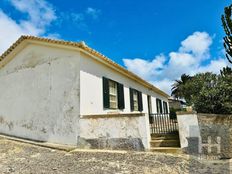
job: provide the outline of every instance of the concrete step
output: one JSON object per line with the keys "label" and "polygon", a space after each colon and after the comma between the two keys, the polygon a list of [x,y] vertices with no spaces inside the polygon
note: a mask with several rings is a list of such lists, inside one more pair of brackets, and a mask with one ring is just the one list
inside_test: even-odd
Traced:
{"label": "concrete step", "polygon": [[182,152],[181,148],[175,147],[153,147],[149,150],[152,152],[156,152],[167,153],[172,153],[181,154]]}
{"label": "concrete step", "polygon": [[151,134],[151,139],[154,140],[179,140],[179,135],[177,134]]}
{"label": "concrete step", "polygon": [[166,139],[162,140],[158,139],[160,140],[151,140],[150,143],[151,147],[180,147],[180,143],[179,139],[169,140],[164,140]]}

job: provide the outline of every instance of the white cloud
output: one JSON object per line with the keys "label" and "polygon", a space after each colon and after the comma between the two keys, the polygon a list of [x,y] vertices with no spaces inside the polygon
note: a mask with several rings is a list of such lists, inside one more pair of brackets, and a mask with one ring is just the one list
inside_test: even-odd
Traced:
{"label": "white cloud", "polygon": [[137,58],[138,59],[123,59],[125,66],[130,70],[137,73],[139,76],[144,77],[144,78],[149,80],[156,76],[159,72],[158,70],[163,68],[164,66],[165,59],[164,55],[158,55],[160,56],[156,56],[152,61],[149,61]]}
{"label": "white cloud", "polygon": [[170,59],[169,64],[173,66],[187,67],[190,66],[194,65],[196,62],[196,61],[195,57],[191,54],[187,53],[171,52],[169,55]]}
{"label": "white cloud", "polygon": [[70,25],[71,22],[72,24],[72,26],[78,28],[79,30],[83,30],[88,32],[90,34],[91,32],[89,30],[89,22],[95,20],[99,19],[100,13],[101,15],[101,11],[100,9],[96,9],[91,7],[89,7],[78,13],[74,12],[61,12],[60,15],[62,18],[61,22],[65,22],[68,21]]}
{"label": "white cloud", "polygon": [[84,20],[84,15],[80,13],[71,13],[71,15],[70,15],[73,21],[78,22],[83,22]]}
{"label": "white cloud", "polygon": [[195,56],[201,58],[207,58],[208,56],[209,47],[212,43],[212,39],[209,35],[208,33],[204,32],[196,32],[186,38],[185,40],[181,42],[181,47],[179,48],[179,52],[191,53]]}
{"label": "white cloud", "polygon": [[10,1],[15,8],[20,12],[28,14],[28,21],[38,27],[44,27],[48,25],[53,21],[56,19],[55,11],[54,10],[51,4],[50,4],[44,0],[29,0],[31,1],[25,0],[10,0]]}
{"label": "white cloud", "polygon": [[48,28],[52,21],[56,20],[55,10],[53,8],[51,4],[44,0],[9,0],[9,1],[15,9],[22,13],[26,14],[27,18],[25,19],[14,20],[7,14],[0,9],[0,54],[4,52],[14,41],[22,35],[34,35],[38,36],[47,34],[48,35],[57,36],[57,34],[51,33],[46,33]]}
{"label": "white cloud", "polygon": [[200,66],[198,70],[198,72],[205,72],[209,71],[207,72],[219,73],[219,70],[223,68],[224,67],[229,66],[227,60],[224,58],[218,58],[220,59],[209,61],[211,62],[207,65],[205,66]]}
{"label": "white cloud", "polygon": [[219,73],[219,70],[228,65],[227,61],[225,59],[219,58],[218,59],[209,61],[207,64],[202,65],[204,61],[210,58],[210,52],[209,54],[210,47],[212,43],[212,37],[208,33],[204,32],[194,32],[192,35],[188,36],[185,40],[181,42],[181,45],[177,52],[171,52],[166,59],[162,54],[162,58],[159,56],[156,57],[151,61],[146,60],[138,58],[134,59],[123,59],[125,65],[127,69],[135,73],[154,84],[156,86],[170,94],[171,92],[171,86],[175,80],[180,78],[180,76],[184,73],[191,75],[201,72],[205,72],[210,71],[210,72]]}
{"label": "white cloud", "polygon": [[91,16],[93,19],[97,19],[101,12],[99,9],[95,9],[91,7],[88,7],[86,10],[86,14]]}
{"label": "white cloud", "polygon": [[172,83],[173,85],[173,81],[172,81],[169,79],[166,78],[158,81],[148,81],[152,84],[153,84],[160,89],[161,89],[169,94],[170,94],[171,90],[171,88],[170,90]]}

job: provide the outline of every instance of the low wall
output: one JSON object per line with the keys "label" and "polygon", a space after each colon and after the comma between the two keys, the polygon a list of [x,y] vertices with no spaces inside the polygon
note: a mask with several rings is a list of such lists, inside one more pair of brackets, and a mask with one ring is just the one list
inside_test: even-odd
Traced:
{"label": "low wall", "polygon": [[177,116],[179,128],[179,132],[181,147],[185,153],[196,155],[199,157],[211,159],[219,159],[232,158],[232,115],[204,114],[200,113],[196,114],[192,113],[177,113]]}
{"label": "low wall", "polygon": [[[202,144],[211,144],[213,149],[211,153],[218,155],[221,158],[232,158],[232,115],[229,115],[201,114],[202,113],[198,114],[198,119],[201,136],[202,140]],[[208,149],[202,149],[206,151]]]}
{"label": "low wall", "polygon": [[179,134],[181,147],[185,153],[186,152],[191,151],[189,148],[192,146],[189,146],[190,141],[195,139],[199,139],[200,135],[200,132],[198,123],[197,114],[190,112],[179,112],[181,113],[177,113],[177,117],[179,129]]}
{"label": "low wall", "polygon": [[148,115],[139,113],[137,114],[132,114],[98,115],[83,116],[80,120],[80,132],[77,143],[80,148],[86,148],[107,149],[113,149],[136,150],[144,150],[149,148],[150,134],[148,118]]}

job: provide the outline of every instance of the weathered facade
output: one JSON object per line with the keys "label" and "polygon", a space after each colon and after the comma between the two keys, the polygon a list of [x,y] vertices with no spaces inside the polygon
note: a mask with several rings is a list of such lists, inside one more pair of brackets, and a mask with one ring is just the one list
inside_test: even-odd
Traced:
{"label": "weathered facade", "polygon": [[[56,143],[76,145],[80,147],[89,148],[135,149],[139,150],[149,148],[150,134],[149,119],[148,112],[157,112],[156,99],[162,100],[161,106],[168,103],[168,95],[132,73],[126,70],[109,59],[82,43],[75,43],[27,36],[23,36],[8,50],[1,57],[0,68],[0,89],[2,93],[0,96],[0,133],[31,139],[42,141],[47,141]],[[103,78],[107,79],[108,87],[104,87]],[[104,88],[108,89],[109,94],[105,94]]]}

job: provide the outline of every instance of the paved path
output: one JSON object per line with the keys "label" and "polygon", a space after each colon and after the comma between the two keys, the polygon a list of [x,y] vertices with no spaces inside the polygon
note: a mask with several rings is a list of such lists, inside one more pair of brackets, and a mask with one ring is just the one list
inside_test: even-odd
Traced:
{"label": "paved path", "polygon": [[79,174],[125,174],[131,174],[129,173],[138,174],[143,173],[147,174],[158,173],[160,174],[165,173],[169,173],[173,174],[178,173],[229,173],[229,161],[214,161],[216,162],[199,161],[195,159],[190,159],[184,155],[179,155],[177,156],[158,153],[120,152],[106,152],[90,150],[91,151],[76,150],[68,152],[46,148],[24,143],[18,142],[0,137],[0,174],[8,173],[12,173],[16,174],[20,173],[27,174],[31,173],[36,174],[46,173],[51,174],[63,173],[72,174],[74,173]]}

